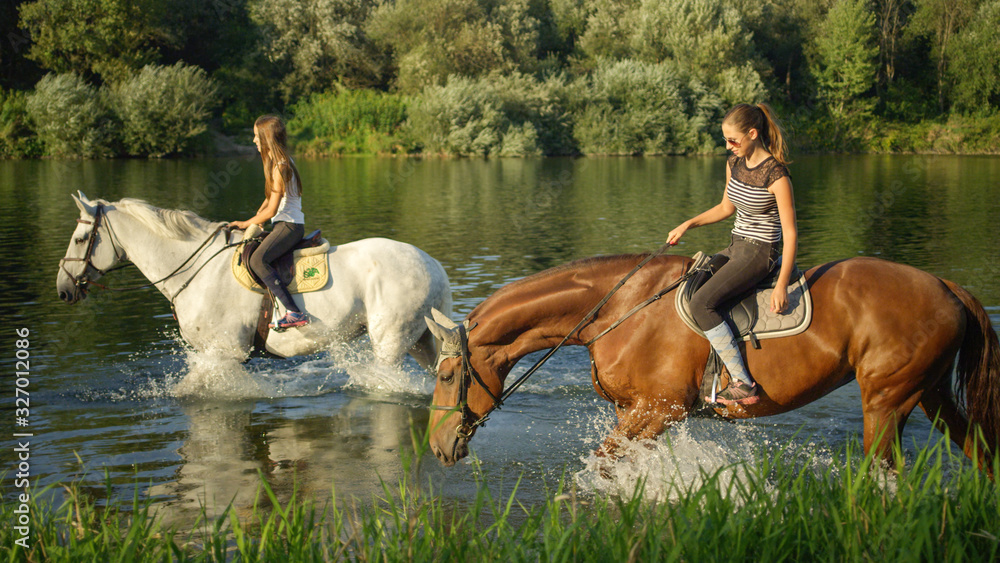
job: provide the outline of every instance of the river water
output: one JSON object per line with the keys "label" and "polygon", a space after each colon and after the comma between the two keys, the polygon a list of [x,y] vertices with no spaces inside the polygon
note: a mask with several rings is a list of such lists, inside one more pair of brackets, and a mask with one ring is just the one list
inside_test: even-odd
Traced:
{"label": "river water", "polygon": [[[30,433],[30,480],[34,487],[75,479],[96,496],[104,495],[105,474],[115,493],[130,498],[135,488],[154,499],[172,522],[190,522],[203,506],[212,514],[232,502],[239,511],[252,507],[261,475],[284,500],[293,490],[325,501],[334,489],[339,498],[369,499],[402,476],[402,455],[412,455],[411,428],[426,426],[433,380],[410,359],[399,369],[375,368],[365,343],[303,358],[253,361],[245,365],[192,353],[180,339],[166,299],[156,291],[95,292],[73,307],[58,301],[54,281],[78,213],[69,195],[77,190],[109,201],[135,196],[160,207],[189,209],[214,220],[245,219],[258,207],[263,191],[259,158],[172,161],[0,161],[1,351],[4,372],[0,416],[3,433],[3,496],[13,495],[14,433]],[[305,186],[307,230],[320,227],[334,244],[378,235],[412,243],[440,260],[451,279],[457,320],[506,282],[588,255],[656,250],[673,226],[719,201],[724,181],[723,157],[471,160],[357,158],[298,162]],[[594,472],[591,453],[614,423],[613,410],[592,389],[585,349],[562,350],[473,438],[471,459],[446,470],[430,454],[423,458],[419,480],[450,499],[468,500],[481,480],[497,495],[507,494],[520,478],[518,497],[528,504],[541,500],[564,478],[585,490],[629,493],[636,478],[646,475],[654,492],[756,456],[803,455],[820,470],[845,464],[837,449],[860,436],[862,424],[858,387],[853,383],[798,412],[737,424],[692,419],[677,426],[653,446],[639,450],[606,482]],[[906,263],[960,283],[977,295],[1000,327],[1000,158],[939,156],[803,156],[792,164],[803,267],[862,254]],[[14,380],[17,328],[30,330],[30,415],[25,426],[16,426]],[[727,244],[729,223],[690,231],[674,253],[716,252]],[[916,411],[906,431],[908,451],[937,437],[926,418]],[[220,382],[197,396],[176,397],[175,385],[195,376]],[[101,280],[119,288],[145,281],[135,270],[122,270]]]}

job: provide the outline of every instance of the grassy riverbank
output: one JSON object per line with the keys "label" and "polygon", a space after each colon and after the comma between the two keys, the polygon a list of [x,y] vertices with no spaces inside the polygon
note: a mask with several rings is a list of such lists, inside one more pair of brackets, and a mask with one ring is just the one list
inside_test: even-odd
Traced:
{"label": "grassy riverbank", "polygon": [[[844,464],[818,473],[786,460],[767,458],[734,474],[733,467],[702,476],[699,484],[674,483],[670,503],[645,501],[641,487],[629,498],[606,498],[582,493],[565,483],[549,493],[543,505],[524,506],[516,491],[506,498],[494,498],[483,484],[473,504],[458,506],[417,485],[419,476],[384,486],[383,495],[368,502],[352,499],[292,499],[283,505],[262,480],[256,504],[247,515],[232,508],[219,518],[202,517],[185,529],[165,526],[153,503],[136,498],[102,507],[83,493],[80,483],[65,484],[65,500],[57,506],[31,500],[28,549],[14,543],[20,537],[12,525],[23,506],[4,501],[0,531],[0,558],[6,561],[543,561],[754,561],[769,560],[814,561],[991,561],[1000,558],[1000,488],[942,442],[918,452],[901,475],[886,478],[882,472],[869,470],[870,459],[859,459],[856,444],[834,456]],[[404,460],[412,476],[420,470]],[[32,495],[32,499],[45,498],[43,490]]]}

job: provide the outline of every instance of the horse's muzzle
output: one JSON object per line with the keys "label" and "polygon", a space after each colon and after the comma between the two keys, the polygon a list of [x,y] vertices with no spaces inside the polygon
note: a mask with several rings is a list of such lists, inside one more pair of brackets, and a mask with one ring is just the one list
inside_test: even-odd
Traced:
{"label": "horse's muzzle", "polygon": [[69,304],[73,304],[86,297],[86,292],[72,280],[67,276],[60,276],[57,282],[57,290],[59,298],[63,301]]}
{"label": "horse's muzzle", "polygon": [[443,447],[437,444],[436,441],[432,441],[431,448],[435,455],[444,466],[448,467],[452,466],[459,460],[467,456],[469,452],[468,445],[468,439],[454,436],[450,444],[447,444]]}
{"label": "horse's muzzle", "polygon": [[65,290],[59,290],[59,298],[63,301],[69,304],[74,304],[79,301],[84,297],[85,297],[85,293],[75,288],[69,291]]}

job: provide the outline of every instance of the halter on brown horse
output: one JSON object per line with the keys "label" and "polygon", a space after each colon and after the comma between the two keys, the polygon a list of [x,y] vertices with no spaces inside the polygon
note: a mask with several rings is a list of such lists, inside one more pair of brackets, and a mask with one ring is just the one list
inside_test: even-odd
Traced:
{"label": "halter on brown horse", "polygon": [[[960,286],[909,266],[871,258],[855,258],[814,267],[805,273],[814,301],[814,315],[809,329],[800,335],[761,341],[761,349],[746,349],[747,366],[763,389],[761,401],[751,406],[714,407],[725,418],[749,418],[783,413],[805,405],[856,379],[861,389],[865,450],[891,461],[893,438],[898,439],[909,415],[917,404],[973,458],[984,468],[1000,441],[1000,343],[980,302]],[[501,288],[472,311],[461,327],[440,318],[429,325],[444,342],[433,399],[430,445],[441,462],[449,466],[468,454],[468,441],[501,398],[505,380],[515,364],[527,354],[559,345],[589,345],[595,391],[615,404],[618,423],[597,453],[612,456],[621,441],[653,438],[703,404],[699,393],[710,344],[688,328],[675,311],[673,299],[661,299],[642,309],[597,340],[587,344],[639,304],[680,278],[691,265],[690,257],[656,256],[609,299],[594,319],[570,334],[585,316],[642,257],[627,255],[585,259],[530,276]],[[950,376],[959,351],[955,382]],[[976,443],[976,429],[981,429],[983,440]]]}

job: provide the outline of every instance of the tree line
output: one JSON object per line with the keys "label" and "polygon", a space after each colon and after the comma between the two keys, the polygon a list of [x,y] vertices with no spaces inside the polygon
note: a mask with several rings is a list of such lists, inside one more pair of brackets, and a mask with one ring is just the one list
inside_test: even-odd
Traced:
{"label": "tree line", "polygon": [[801,150],[997,152],[1000,140],[1000,0],[429,0],[13,0],[0,9],[0,156],[157,156],[208,151],[208,130],[242,135],[260,113],[284,115],[301,150],[311,154],[405,152],[500,155],[559,154],[690,154],[720,151],[719,119],[734,103],[767,101],[777,108]]}

